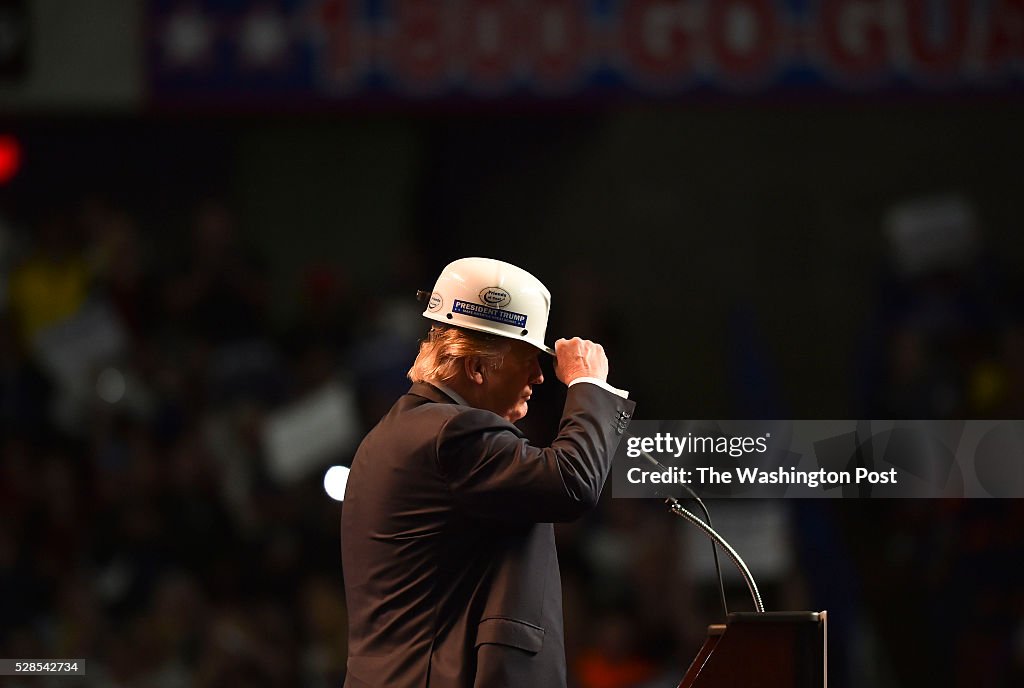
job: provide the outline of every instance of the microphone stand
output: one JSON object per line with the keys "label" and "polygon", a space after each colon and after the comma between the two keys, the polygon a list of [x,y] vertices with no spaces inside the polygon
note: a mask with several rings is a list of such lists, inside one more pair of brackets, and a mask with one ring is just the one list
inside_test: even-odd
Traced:
{"label": "microphone stand", "polygon": [[686,509],[673,497],[667,497],[666,502],[671,512],[685,519],[700,529],[717,545],[721,547],[734,563],[744,580],[752,597],[756,612],[765,613],[764,605],[755,581],[746,564],[732,546],[708,524],[702,521],[695,515]]}
{"label": "microphone stand", "polygon": [[[657,492],[659,496],[665,497],[665,503],[672,513],[683,518],[700,529],[712,542],[716,569],[718,574],[721,599],[726,615],[728,615],[722,578],[717,552],[717,547],[721,547],[738,569],[747,586],[753,600],[756,613],[765,613],[763,602],[755,581],[746,564],[732,546],[716,531],[712,528],[710,514],[702,501],[689,486],[683,485],[684,489],[698,502],[707,518],[707,523],[682,506],[676,498]],[[663,471],[670,470],[645,451],[639,450],[642,456]]]}

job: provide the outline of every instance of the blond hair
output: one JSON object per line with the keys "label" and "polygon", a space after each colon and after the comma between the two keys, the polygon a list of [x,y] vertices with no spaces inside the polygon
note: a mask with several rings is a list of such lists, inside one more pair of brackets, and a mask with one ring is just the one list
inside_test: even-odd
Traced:
{"label": "blond hair", "polygon": [[408,378],[414,382],[426,382],[435,381],[444,383],[453,380],[457,375],[463,359],[470,356],[477,356],[485,359],[495,370],[501,366],[505,354],[509,351],[511,344],[508,339],[493,335],[471,331],[452,326],[434,325],[425,338],[421,341],[418,354],[407,374]]}

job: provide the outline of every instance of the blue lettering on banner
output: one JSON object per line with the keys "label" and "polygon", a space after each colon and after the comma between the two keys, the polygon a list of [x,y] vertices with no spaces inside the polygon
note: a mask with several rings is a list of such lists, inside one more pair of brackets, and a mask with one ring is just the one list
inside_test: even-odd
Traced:
{"label": "blue lettering on banner", "polygon": [[455,299],[451,312],[522,328],[526,327],[527,315],[479,304]]}

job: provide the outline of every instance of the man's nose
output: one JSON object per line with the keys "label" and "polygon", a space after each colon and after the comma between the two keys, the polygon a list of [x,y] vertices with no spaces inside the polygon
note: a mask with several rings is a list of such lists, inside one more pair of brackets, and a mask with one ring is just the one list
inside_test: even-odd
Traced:
{"label": "man's nose", "polygon": [[538,358],[534,358],[533,367],[530,383],[531,384],[535,385],[543,383],[544,379],[543,372]]}

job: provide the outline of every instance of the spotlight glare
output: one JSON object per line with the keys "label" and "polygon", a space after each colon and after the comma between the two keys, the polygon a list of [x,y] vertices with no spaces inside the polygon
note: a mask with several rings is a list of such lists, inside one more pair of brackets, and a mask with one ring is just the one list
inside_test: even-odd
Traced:
{"label": "spotlight glare", "polygon": [[329,468],[326,472],[324,478],[324,486],[325,490],[330,497],[336,501],[343,502],[350,469],[346,467],[337,465]]}

